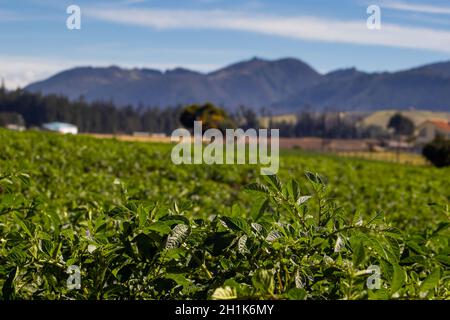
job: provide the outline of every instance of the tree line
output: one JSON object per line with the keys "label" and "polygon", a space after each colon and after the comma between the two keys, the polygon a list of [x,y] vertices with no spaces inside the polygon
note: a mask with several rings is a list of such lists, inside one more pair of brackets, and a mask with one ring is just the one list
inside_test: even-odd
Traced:
{"label": "tree line", "polygon": [[81,97],[74,101],[60,95],[43,95],[29,92],[19,89],[10,92],[0,87],[0,127],[10,123],[27,126],[29,128],[40,127],[45,123],[57,121],[76,125],[80,132],[101,133],[119,133],[130,134],[134,132],[144,132],[169,134],[181,126],[189,126],[186,115],[194,110],[199,110],[191,120],[201,120],[210,123],[219,113],[222,118],[216,119],[217,124],[225,125],[231,128],[238,126],[242,128],[255,128],[259,127],[257,114],[252,110],[242,107],[233,114],[229,114],[222,109],[211,104],[169,107],[165,108],[141,106],[137,108],[130,105],[118,108],[112,101],[99,101],[88,103]]}
{"label": "tree line", "polygon": [[131,106],[126,106],[122,108],[117,108],[112,102],[100,101],[89,103],[85,101],[82,97],[75,101],[71,101],[65,97],[56,95],[49,95],[45,96],[38,94],[28,92],[20,89],[8,92],[3,87],[0,91],[0,113],[5,117],[4,122],[12,118],[11,114],[20,115],[28,128],[39,127],[44,123],[56,121],[70,123],[76,125],[80,132],[103,133],[130,133],[140,131],[168,134],[180,126],[179,117],[181,111],[181,107],[177,107],[161,109],[156,107],[144,108],[135,108]]}
{"label": "tree line", "polygon": [[[227,113],[222,109],[211,104],[170,107],[166,108],[152,107],[132,107],[131,105],[119,108],[110,101],[87,102],[82,98],[72,101],[65,97],[56,95],[43,95],[29,92],[19,89],[11,91],[0,88],[0,123],[9,121],[17,116],[22,118],[25,125],[29,128],[42,126],[42,124],[55,121],[71,123],[77,126],[80,132],[101,133],[117,133],[130,134],[134,132],[145,132],[169,134],[180,126],[189,127],[189,121],[200,120],[207,122],[204,127],[251,128],[258,129],[260,125],[260,117],[255,111],[242,106],[232,113]],[[269,129],[280,129],[280,137],[308,137],[313,136],[327,138],[377,138],[384,137],[388,134],[379,127],[360,127],[354,119],[343,117],[341,113],[319,113],[307,111],[303,111],[295,115],[294,121],[286,122],[275,122],[271,120],[266,124]]]}
{"label": "tree line", "polygon": [[280,129],[280,136],[285,137],[314,137],[342,139],[383,138],[389,137],[389,133],[383,128],[376,126],[363,126],[359,125],[357,119],[345,115],[339,112],[316,113],[318,112],[303,111],[292,117],[294,117],[290,122],[285,121],[277,122],[270,120],[268,126],[270,128],[276,128]]}

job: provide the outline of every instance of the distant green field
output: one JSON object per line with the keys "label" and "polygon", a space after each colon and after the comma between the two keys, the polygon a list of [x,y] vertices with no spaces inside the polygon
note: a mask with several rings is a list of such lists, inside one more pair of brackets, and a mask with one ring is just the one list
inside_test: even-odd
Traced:
{"label": "distant green field", "polygon": [[[416,126],[417,126],[426,121],[426,120],[435,119],[447,121],[450,121],[450,112],[435,112],[429,111],[409,110],[401,111],[401,113],[412,120]],[[370,114],[363,118],[361,122],[363,125],[368,126],[373,125],[378,126],[386,129],[390,119],[393,115],[400,111],[394,110],[384,110],[382,111],[377,111]],[[284,123],[295,123],[296,119],[296,114],[292,113],[293,114],[288,114],[278,115],[270,117],[263,117],[259,120],[261,125],[267,127],[269,123],[270,119],[276,123],[286,122]],[[349,112],[350,115],[353,112]]]}
{"label": "distant green field", "polygon": [[[16,133],[0,129],[0,299],[226,299],[231,298],[274,299],[435,299],[450,298],[450,218],[448,208],[450,200],[450,170],[304,153],[294,150],[282,151],[279,177],[263,178],[255,165],[173,165],[170,159],[171,145],[120,141],[32,132]],[[81,288],[71,290],[66,286],[67,268],[76,264],[81,270]],[[372,265],[380,266],[381,283],[377,288],[368,288],[366,270]]]}
{"label": "distant green field", "polygon": [[[420,111],[410,111],[401,111],[401,114],[409,118],[414,122],[415,126],[417,126],[426,121],[432,119],[436,120],[437,119],[446,121],[450,121],[450,112],[442,112]],[[374,113],[363,119],[362,123],[365,125],[372,125],[379,126],[383,128],[387,128],[390,118],[399,111],[393,110],[387,110],[385,111],[379,111]]]}
{"label": "distant green field", "polygon": [[297,118],[296,114],[292,113],[293,114],[287,114],[279,115],[268,117],[261,117],[259,122],[262,127],[268,127],[269,125],[270,120],[271,120],[275,123],[282,123],[282,122],[286,123],[291,124],[295,123]]}
{"label": "distant green field", "polygon": [[365,151],[357,151],[353,152],[341,152],[337,153],[341,156],[359,158],[363,159],[374,160],[388,162],[393,162],[412,165],[419,165],[421,166],[430,165],[426,159],[420,154],[404,152],[397,153],[393,151],[371,152]]}

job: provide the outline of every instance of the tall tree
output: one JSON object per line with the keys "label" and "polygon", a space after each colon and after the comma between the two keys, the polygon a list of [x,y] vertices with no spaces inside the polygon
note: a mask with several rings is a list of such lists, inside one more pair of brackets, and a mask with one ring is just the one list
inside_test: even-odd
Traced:
{"label": "tall tree", "polygon": [[415,127],[415,126],[412,120],[405,116],[404,116],[400,113],[395,113],[390,119],[388,124],[388,128],[392,128],[394,131],[396,135],[410,136],[414,133]]}
{"label": "tall tree", "polygon": [[409,118],[404,116],[400,113],[395,113],[390,119],[388,124],[388,128],[393,129],[395,134],[397,137],[397,141],[396,154],[397,162],[399,162],[400,158],[400,148],[401,136],[412,136],[414,132],[415,128],[414,123]]}
{"label": "tall tree", "polygon": [[213,104],[208,103],[201,106],[197,105],[191,105],[183,109],[180,116],[180,121],[183,126],[191,130],[194,126],[194,121],[201,121],[202,125],[203,131],[205,131],[212,128],[221,130],[224,133],[225,129],[234,127],[234,124],[229,115],[222,109],[213,105]]}

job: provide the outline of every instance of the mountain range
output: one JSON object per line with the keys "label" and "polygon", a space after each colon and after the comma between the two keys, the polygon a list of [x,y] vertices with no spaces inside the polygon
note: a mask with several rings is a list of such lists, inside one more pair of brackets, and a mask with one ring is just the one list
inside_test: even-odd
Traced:
{"label": "mountain range", "polygon": [[125,69],[115,66],[103,68],[89,67],[80,67],[61,72],[45,80],[30,84],[24,89],[33,92],[64,95],[73,100],[83,96],[86,101],[104,100],[114,102],[117,106],[131,105],[136,106],[157,106],[162,107],[209,102],[233,110],[242,105],[254,109],[267,108],[273,113],[292,112],[299,111],[308,106],[314,110],[371,111],[390,109],[415,109],[435,111],[450,111],[450,62],[435,63],[411,69],[395,72],[367,73],[354,68],[337,70],[326,74],[321,74],[303,61],[292,58],[286,58],[273,61],[254,58],[234,64],[210,73],[202,73],[180,68],[164,71],[149,69]]}

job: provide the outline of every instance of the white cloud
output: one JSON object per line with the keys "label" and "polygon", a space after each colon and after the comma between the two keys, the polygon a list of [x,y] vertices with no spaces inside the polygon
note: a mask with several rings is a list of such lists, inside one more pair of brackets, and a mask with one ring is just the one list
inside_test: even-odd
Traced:
{"label": "white cloud", "polygon": [[300,17],[288,17],[216,10],[205,11],[191,10],[155,10],[143,9],[139,10],[131,9],[122,10],[89,8],[85,11],[87,15],[105,21],[117,23],[147,27],[158,29],[213,29],[252,32],[275,36],[314,41],[368,45],[376,45],[402,48],[423,49],[441,52],[450,53],[450,31],[427,28],[412,27],[383,23],[382,30],[367,30],[366,25],[366,17],[362,15],[361,20],[345,21],[306,16]]}
{"label": "white cloud", "polygon": [[14,89],[18,87],[22,87],[29,83],[48,76],[64,67],[62,64],[54,60],[37,59],[25,57],[20,57],[0,56],[0,77],[4,79],[6,84],[6,87],[10,89]]}
{"label": "white cloud", "polygon": [[450,14],[450,7],[444,7],[425,4],[410,4],[400,1],[384,1],[380,4],[385,8],[388,8],[401,11],[406,11],[423,13],[436,14]]}

